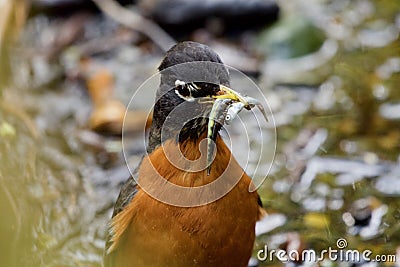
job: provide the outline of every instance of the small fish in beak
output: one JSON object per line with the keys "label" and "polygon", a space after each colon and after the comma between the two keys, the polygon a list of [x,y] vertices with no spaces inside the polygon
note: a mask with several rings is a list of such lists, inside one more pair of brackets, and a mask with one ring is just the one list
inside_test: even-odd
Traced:
{"label": "small fish in beak", "polygon": [[224,99],[218,98],[220,99],[216,99],[212,107],[209,117],[207,133],[207,175],[211,174],[210,173],[212,160],[214,155],[215,143],[218,131],[217,128],[217,123],[223,125],[225,121],[226,115],[230,105],[231,105],[232,101],[231,99]]}
{"label": "small fish in beak", "polygon": [[264,108],[261,103],[257,100],[251,97],[241,95],[232,89],[222,85],[220,85],[220,89],[219,94],[211,97],[216,99],[212,107],[209,117],[207,133],[207,175],[209,175],[211,170],[211,164],[213,159],[215,147],[215,143],[218,131],[217,127],[217,123],[222,125],[226,124],[230,124],[242,109],[245,108],[249,110],[256,106],[260,111],[263,115],[266,121],[269,122]]}
{"label": "small fish in beak", "polygon": [[241,102],[233,102],[228,109],[227,113],[225,117],[225,123],[229,125],[237,116],[244,107],[246,105]]}

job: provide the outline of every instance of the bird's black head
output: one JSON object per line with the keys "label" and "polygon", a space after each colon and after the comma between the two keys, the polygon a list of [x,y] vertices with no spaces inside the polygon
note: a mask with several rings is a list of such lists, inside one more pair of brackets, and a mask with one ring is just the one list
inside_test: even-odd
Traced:
{"label": "bird's black head", "polygon": [[[164,141],[173,138],[180,142],[192,138],[197,138],[209,128],[209,119],[210,113],[213,108],[216,99],[228,99],[234,101],[242,101],[241,96],[237,94],[229,88],[229,75],[228,71],[217,54],[207,46],[194,42],[184,42],[176,45],[169,50],[159,67],[161,75],[161,82],[157,94],[154,109],[152,127],[151,125],[148,147],[148,152],[150,152]],[[221,125],[215,123],[213,133],[215,136]]]}

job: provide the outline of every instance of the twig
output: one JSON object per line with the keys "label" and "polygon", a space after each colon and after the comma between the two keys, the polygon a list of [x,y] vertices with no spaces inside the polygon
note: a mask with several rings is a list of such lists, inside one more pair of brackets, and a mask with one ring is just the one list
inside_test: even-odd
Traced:
{"label": "twig", "polygon": [[[1,12],[0,21],[0,48],[7,42],[7,38],[11,38],[14,42],[15,41],[23,27],[27,16],[28,1],[22,0],[6,0],[4,1],[0,1],[0,8]],[[6,36],[8,34],[11,36]]]}
{"label": "twig", "polygon": [[171,47],[177,42],[156,24],[137,13],[132,10],[128,10],[112,0],[92,0],[99,8],[103,12],[119,23],[129,28],[137,31],[145,35],[161,48],[164,52],[171,48]]}
{"label": "twig", "polygon": [[10,1],[0,1],[0,7],[2,11],[3,14],[2,15],[0,18],[0,49],[1,47],[3,42],[3,38],[5,38],[5,36],[7,25],[10,19],[12,10],[12,2]]}

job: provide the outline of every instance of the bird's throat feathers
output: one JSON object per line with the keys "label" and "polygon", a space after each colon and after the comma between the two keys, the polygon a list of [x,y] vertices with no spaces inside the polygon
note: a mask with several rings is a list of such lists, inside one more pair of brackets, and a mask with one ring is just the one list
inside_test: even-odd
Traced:
{"label": "bird's throat feathers", "polygon": [[[232,160],[237,164],[230,151],[220,136],[218,134],[215,144],[215,156],[214,160],[219,163],[211,165],[211,173],[207,176],[207,146],[206,131],[198,139],[190,138],[181,142],[171,139],[166,141],[159,146],[144,159],[140,172],[151,173],[158,176],[163,179],[180,186],[189,187],[201,186],[209,183],[220,177]],[[141,183],[147,181],[139,181]]]}

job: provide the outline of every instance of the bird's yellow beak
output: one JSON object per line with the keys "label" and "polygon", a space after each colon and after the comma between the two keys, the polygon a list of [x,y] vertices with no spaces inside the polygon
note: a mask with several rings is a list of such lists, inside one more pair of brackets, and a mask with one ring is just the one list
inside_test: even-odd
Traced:
{"label": "bird's yellow beak", "polygon": [[219,99],[228,99],[239,102],[243,103],[245,108],[247,109],[251,106],[250,105],[246,99],[237,92],[230,88],[223,85],[219,85],[219,89],[220,89],[217,95],[212,96],[212,98]]}

